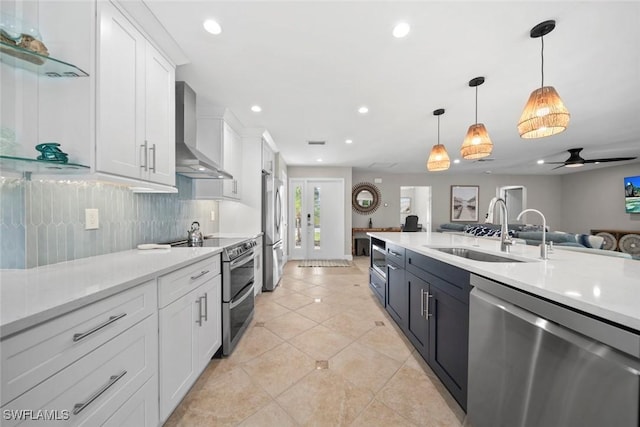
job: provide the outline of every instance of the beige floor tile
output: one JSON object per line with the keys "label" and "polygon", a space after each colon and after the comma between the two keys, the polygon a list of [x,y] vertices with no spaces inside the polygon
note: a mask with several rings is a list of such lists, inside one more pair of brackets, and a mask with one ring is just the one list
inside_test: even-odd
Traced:
{"label": "beige floor tile", "polygon": [[417,426],[376,399],[374,399],[367,408],[366,407],[360,415],[350,427],[370,427],[374,426],[415,427]]}
{"label": "beige floor tile", "polygon": [[330,370],[317,370],[305,377],[276,399],[282,407],[295,421],[304,426],[347,426],[351,424],[371,400],[373,396],[368,390],[355,386],[341,376],[334,373]]}
{"label": "beige floor tile", "polygon": [[245,332],[243,336],[229,358],[232,361],[237,364],[246,362],[255,358],[283,342],[283,340],[265,327],[250,327]]}
{"label": "beige floor tile", "polygon": [[291,311],[291,310],[271,300],[258,305],[257,304],[254,313],[253,322],[265,321],[279,316],[287,313]]}
{"label": "beige floor tile", "polygon": [[295,311],[308,318],[317,322],[322,322],[342,312],[343,312],[343,307],[337,307],[326,302],[324,300],[319,303],[315,303],[304,306]]}
{"label": "beige floor tile", "polygon": [[207,420],[211,421],[210,425],[235,425],[271,402],[271,397],[240,368],[236,368],[208,383],[200,390],[191,393],[187,396],[185,417],[197,413],[206,413]]}
{"label": "beige floor tile", "polygon": [[313,358],[320,360],[328,359],[352,342],[352,339],[333,331],[325,326],[319,325],[289,340],[290,343]]}
{"label": "beige floor tile", "polygon": [[314,286],[298,291],[300,293],[308,296],[314,298],[318,297],[322,297],[334,294],[335,292],[330,289],[327,288],[322,286]]}
{"label": "beige floor tile", "polygon": [[223,420],[213,414],[195,409],[191,409],[187,410],[186,407],[178,407],[164,424],[163,427],[199,427],[222,426],[232,426],[236,424],[236,421],[232,419],[227,419]]}
{"label": "beige floor tile", "polygon": [[317,285],[306,281],[304,277],[300,277],[286,278],[283,277],[278,287],[281,287],[288,290],[301,291]]}
{"label": "beige floor tile", "polygon": [[340,313],[321,323],[325,326],[337,332],[355,339],[358,338],[371,329],[375,327],[374,321],[369,319],[364,319],[353,313],[345,312],[347,313]]}
{"label": "beige floor tile", "polygon": [[451,410],[430,377],[423,372],[404,365],[398,371],[377,395],[378,399],[390,408],[404,416],[416,424],[423,426],[461,426],[462,423]]}
{"label": "beige floor tile", "polygon": [[329,365],[331,370],[341,375],[357,386],[363,387],[374,393],[379,391],[397,371],[403,364],[359,343],[354,342],[329,360]]}
{"label": "beige floor tile", "polygon": [[249,375],[251,379],[259,384],[274,398],[306,375],[315,370],[315,360],[286,342],[284,343],[263,354],[262,356],[244,364],[243,369]]}
{"label": "beige floor tile", "polygon": [[295,422],[276,402],[272,402],[238,425],[241,427],[294,427],[298,425]]}
{"label": "beige floor tile", "polygon": [[318,323],[303,316],[295,312],[291,312],[269,320],[265,322],[265,327],[276,334],[283,339],[287,340],[317,325]]}
{"label": "beige floor tile", "polygon": [[286,295],[277,299],[275,302],[289,309],[294,310],[314,302],[314,299],[308,296],[302,294],[296,292]]}
{"label": "beige floor tile", "polygon": [[404,337],[400,335],[390,323],[391,321],[385,321],[385,326],[375,327],[358,339],[358,342],[367,346],[391,358],[400,362],[405,362],[412,352],[413,348]]}

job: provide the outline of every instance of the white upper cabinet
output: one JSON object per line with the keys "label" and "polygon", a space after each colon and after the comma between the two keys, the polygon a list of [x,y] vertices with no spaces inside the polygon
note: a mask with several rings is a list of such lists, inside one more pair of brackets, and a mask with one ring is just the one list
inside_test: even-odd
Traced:
{"label": "white upper cabinet", "polygon": [[262,143],[262,170],[267,172],[273,175],[275,170],[275,154],[267,142],[263,138]]}
{"label": "white upper cabinet", "polygon": [[243,167],[243,142],[239,133],[223,118],[202,117],[198,119],[198,148],[206,155],[216,162],[227,172],[232,175],[234,179],[194,179],[194,191],[196,199],[231,199],[238,200],[242,199],[241,184],[241,179]]}
{"label": "white upper cabinet", "polygon": [[242,140],[239,134],[225,122],[223,127],[224,143],[224,169],[233,176],[233,179],[225,179],[223,182],[223,195],[230,198],[241,199],[241,188],[242,162]]}
{"label": "white upper cabinet", "polygon": [[106,2],[98,2],[99,10],[97,67],[96,170],[101,172],[168,185],[175,185],[175,69],[113,4]]}

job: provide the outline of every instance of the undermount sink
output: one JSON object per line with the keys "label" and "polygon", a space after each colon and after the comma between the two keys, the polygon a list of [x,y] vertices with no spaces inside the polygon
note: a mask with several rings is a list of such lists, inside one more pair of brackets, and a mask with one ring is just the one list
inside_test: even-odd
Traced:
{"label": "undermount sink", "polygon": [[445,253],[476,261],[487,262],[526,262],[526,261],[509,257],[496,255],[495,254],[487,253],[467,248],[453,247],[448,247],[444,248],[430,248],[444,253]]}

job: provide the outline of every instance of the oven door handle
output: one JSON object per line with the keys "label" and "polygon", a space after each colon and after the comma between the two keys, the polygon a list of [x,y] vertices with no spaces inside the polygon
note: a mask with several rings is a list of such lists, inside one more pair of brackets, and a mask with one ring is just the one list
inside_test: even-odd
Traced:
{"label": "oven door handle", "polygon": [[253,259],[254,252],[251,250],[242,255],[242,257],[236,259],[230,262],[230,269],[232,270],[237,267],[239,267],[245,264]]}
{"label": "oven door handle", "polygon": [[252,297],[254,293],[253,284],[254,286],[254,282],[253,279],[250,283],[244,287],[248,290],[239,300],[231,302],[229,306],[230,309],[233,309],[239,305],[247,298],[251,295]]}

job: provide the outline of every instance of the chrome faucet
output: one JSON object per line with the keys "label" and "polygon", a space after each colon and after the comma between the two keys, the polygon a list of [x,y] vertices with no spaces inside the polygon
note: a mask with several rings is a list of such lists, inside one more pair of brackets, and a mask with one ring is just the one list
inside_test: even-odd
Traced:
{"label": "chrome faucet", "polygon": [[508,211],[506,203],[504,199],[500,198],[495,200],[494,208],[494,214],[495,212],[495,207],[499,205],[500,206],[501,220],[501,252],[509,252],[510,245],[513,245],[513,240],[509,237],[507,224],[508,220]]}
{"label": "chrome faucet", "polygon": [[523,214],[527,212],[533,212],[537,213],[541,216],[543,221],[542,238],[542,243],[540,246],[540,258],[544,260],[548,259],[546,241],[546,219],[544,215],[539,210],[533,209],[525,209],[516,217],[519,221]]}

